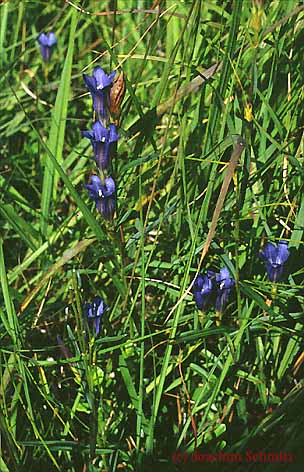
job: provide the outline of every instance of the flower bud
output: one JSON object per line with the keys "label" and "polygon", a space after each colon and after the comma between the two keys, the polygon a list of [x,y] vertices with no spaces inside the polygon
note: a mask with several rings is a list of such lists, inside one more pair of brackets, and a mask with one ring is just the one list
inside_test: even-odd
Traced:
{"label": "flower bud", "polygon": [[110,90],[109,107],[109,109],[110,113],[116,117],[118,117],[120,113],[120,106],[124,98],[125,93],[126,89],[125,85],[125,81],[123,72],[121,72],[114,80],[113,84]]}

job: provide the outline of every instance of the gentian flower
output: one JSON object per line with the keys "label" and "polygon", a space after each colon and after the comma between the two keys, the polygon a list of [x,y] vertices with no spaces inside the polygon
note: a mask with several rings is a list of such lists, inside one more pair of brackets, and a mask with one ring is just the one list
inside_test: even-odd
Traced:
{"label": "gentian flower", "polygon": [[117,142],[119,138],[115,124],[110,124],[109,128],[105,128],[100,122],[101,121],[96,121],[92,127],[92,131],[83,131],[83,136],[89,138],[91,142],[95,156],[95,160],[99,168],[103,170],[107,168],[109,163],[110,155],[110,148],[111,143]]}
{"label": "gentian flower", "polygon": [[88,89],[91,94],[93,101],[93,107],[98,117],[102,120],[106,120],[108,111],[109,103],[109,92],[115,76],[116,71],[112,71],[108,76],[102,68],[98,66],[99,67],[94,68],[92,77],[91,77],[83,73],[83,77]]}
{"label": "gentian flower", "polygon": [[277,282],[282,275],[283,271],[283,267],[289,256],[288,245],[287,241],[282,240],[278,243],[277,247],[270,243],[266,243],[263,250],[259,254],[260,257],[265,260],[266,264],[266,268],[269,279],[272,282]]}
{"label": "gentian flower", "polygon": [[196,303],[198,309],[204,311],[205,311],[208,306],[212,292],[213,288],[213,280],[215,275],[213,271],[208,271],[206,275],[199,274],[196,278],[192,289]]}
{"label": "gentian flower", "polygon": [[221,269],[219,274],[216,274],[217,292],[217,296],[215,304],[216,312],[221,314],[228,300],[231,290],[235,284],[235,281],[230,276],[229,270],[225,267]]}
{"label": "gentian flower", "polygon": [[116,204],[115,193],[115,183],[112,177],[107,177],[103,185],[100,179],[97,175],[91,175],[91,183],[85,186],[89,191],[89,195],[95,202],[97,210],[101,213],[105,219],[110,220],[113,218],[114,213]]}
{"label": "gentian flower", "polygon": [[57,40],[54,33],[50,32],[51,33],[42,33],[38,36],[37,40],[40,46],[41,54],[44,61],[47,62],[50,60],[52,49],[56,44]]}
{"label": "gentian flower", "polygon": [[100,327],[101,319],[107,309],[107,305],[104,302],[100,296],[96,296],[91,304],[89,303],[85,303],[84,308],[84,312],[85,316],[90,328],[95,330],[95,334],[97,337],[100,331]]}

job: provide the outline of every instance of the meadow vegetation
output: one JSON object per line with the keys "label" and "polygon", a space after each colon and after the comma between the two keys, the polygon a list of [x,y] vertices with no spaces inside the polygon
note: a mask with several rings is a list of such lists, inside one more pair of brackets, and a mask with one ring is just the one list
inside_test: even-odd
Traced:
{"label": "meadow vegetation", "polygon": [[[208,470],[213,456],[213,470],[254,470],[261,461],[265,471],[277,470],[281,463],[303,464],[304,419],[303,264],[304,199],[303,132],[303,45],[304,3],[293,0],[119,0],[23,1],[13,0],[0,2],[0,128],[1,132],[0,213],[0,471],[167,471],[190,470]],[[208,240],[224,179],[229,175],[214,233]],[[242,147],[233,166],[228,164],[240,142]]]}

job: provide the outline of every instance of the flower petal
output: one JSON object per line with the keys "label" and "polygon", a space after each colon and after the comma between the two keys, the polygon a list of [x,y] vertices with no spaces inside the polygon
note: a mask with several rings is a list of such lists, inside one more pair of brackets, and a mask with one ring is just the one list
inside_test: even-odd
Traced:
{"label": "flower petal", "polygon": [[216,274],[216,282],[218,287],[217,292],[217,296],[215,306],[217,312],[222,313],[228,300],[231,290],[235,284],[234,279],[230,277],[229,269],[225,267],[220,270],[220,274]]}
{"label": "flower petal", "polygon": [[273,262],[275,263],[277,255],[277,248],[271,243],[266,243],[263,249],[260,253],[260,257],[265,259],[272,263]]}
{"label": "flower petal", "polygon": [[204,280],[202,275],[199,274],[196,278],[193,285],[193,292],[197,291],[198,290],[200,291],[202,289],[203,285],[203,280]]}
{"label": "flower petal", "polygon": [[105,188],[104,195],[107,196],[105,197],[110,196],[115,193],[116,188],[115,183],[112,177],[107,177],[105,180]]}
{"label": "flower petal", "polygon": [[94,138],[94,135],[92,131],[84,130],[86,131],[82,131],[82,136],[87,138],[91,140]]}
{"label": "flower petal", "polygon": [[117,132],[117,128],[116,125],[112,124],[110,124],[109,127],[109,141],[110,143],[115,142],[119,139],[120,136],[119,135]]}
{"label": "flower petal", "polygon": [[103,187],[103,185],[102,185],[100,177],[96,175],[91,175],[91,182],[92,184],[97,190]]}
{"label": "flower petal", "polygon": [[103,301],[101,297],[100,296],[96,296],[93,301],[92,304],[92,310],[95,317],[98,316],[98,311],[101,304],[103,308]]}
{"label": "flower petal", "polygon": [[110,86],[112,82],[111,78],[107,75],[101,67],[98,66],[94,68],[93,75],[95,79],[96,83],[96,89],[98,90],[102,90],[106,87]]}
{"label": "flower petal", "polygon": [[85,74],[83,74],[83,78],[87,87],[92,94],[96,93],[96,82],[94,77],[91,77]]}
{"label": "flower petal", "polygon": [[93,124],[92,128],[94,136],[94,139],[97,141],[104,142],[108,139],[109,131],[101,124],[99,120]]}
{"label": "flower petal", "polygon": [[194,296],[197,307],[200,310],[202,310],[203,306],[203,297],[200,291],[196,291],[195,293],[194,291]]}
{"label": "flower petal", "polygon": [[288,250],[288,242],[283,240],[281,241],[279,241],[277,248],[277,263],[283,265],[287,260],[290,254],[290,253]]}
{"label": "flower petal", "polygon": [[113,71],[109,74],[108,78],[110,81],[112,83],[115,77],[117,71]]}
{"label": "flower petal", "polygon": [[233,287],[235,283],[234,279],[231,278],[229,270],[225,267],[221,269],[219,274],[216,274],[216,281],[217,283],[222,289],[229,288]]}
{"label": "flower petal", "polygon": [[208,306],[209,302],[213,289],[213,277],[214,273],[212,271],[208,271],[207,274],[203,275],[199,274],[196,279],[193,285],[193,292],[197,307],[200,310],[205,310]]}
{"label": "flower petal", "polygon": [[43,33],[42,33],[38,36],[37,40],[41,46],[48,46],[48,38],[47,34]]}
{"label": "flower petal", "polygon": [[90,184],[85,185],[85,186],[89,191],[89,196],[96,201],[98,198],[102,198],[103,196],[104,187],[101,182],[100,178],[96,175],[92,175],[91,177]]}
{"label": "flower petal", "polygon": [[52,32],[51,31],[48,35],[48,46],[51,47],[55,45],[56,43],[57,45],[57,40],[55,34]]}

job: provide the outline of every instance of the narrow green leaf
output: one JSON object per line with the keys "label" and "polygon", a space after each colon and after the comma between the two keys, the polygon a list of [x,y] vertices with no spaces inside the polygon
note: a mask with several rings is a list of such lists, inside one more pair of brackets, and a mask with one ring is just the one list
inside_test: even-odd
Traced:
{"label": "narrow green leaf", "polygon": [[15,345],[17,345],[17,332],[18,322],[13,302],[11,298],[8,283],[6,270],[3,249],[3,242],[0,238],[0,278],[4,300],[6,310],[7,314],[7,320],[3,316],[2,319],[3,323],[7,330]]}
{"label": "narrow green leaf", "polygon": [[282,378],[286,371],[289,365],[294,359],[296,355],[300,348],[302,340],[302,334],[303,326],[301,323],[297,323],[294,330],[299,332],[299,336],[294,335],[294,336],[289,339],[287,346],[277,372],[277,376],[279,380]]}
{"label": "narrow green leaf", "polygon": [[[64,144],[70,88],[73,55],[75,40],[75,35],[77,23],[77,10],[74,9],[71,18],[69,41],[67,54],[57,94],[54,108],[52,112],[52,118],[49,139],[47,145],[57,162],[61,165]],[[54,174],[54,165],[47,157],[45,161],[45,166],[42,191],[41,204],[41,231],[46,236],[49,222],[50,210],[52,198],[56,199],[58,176]]]}

